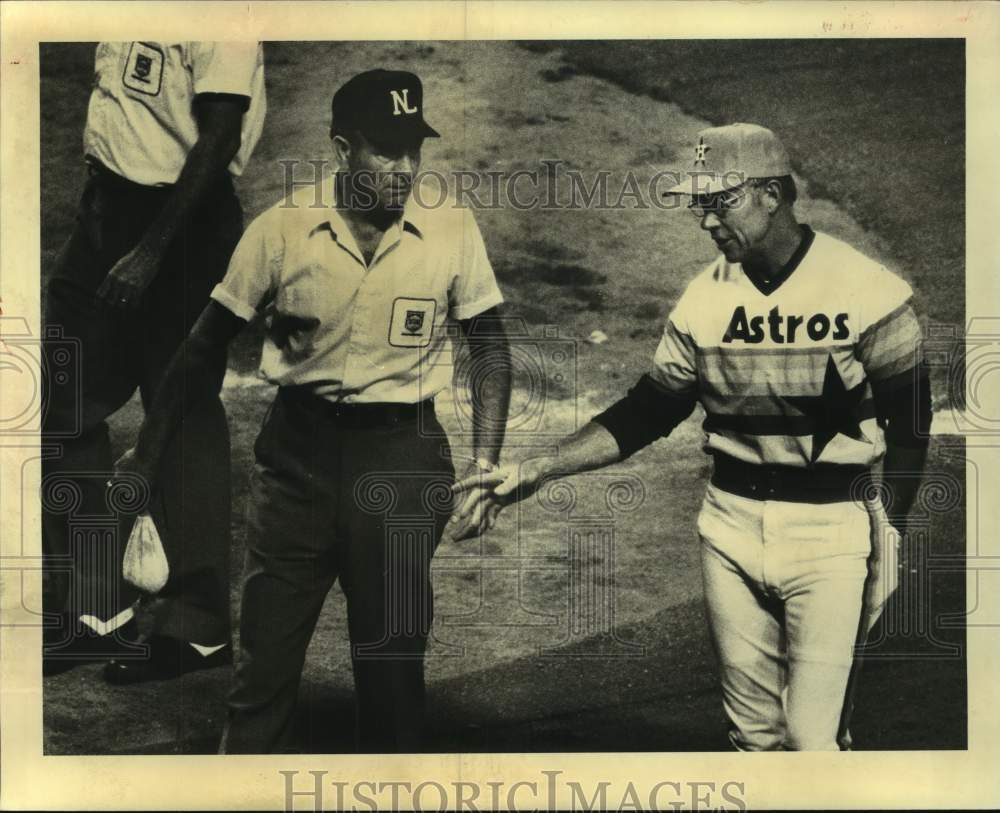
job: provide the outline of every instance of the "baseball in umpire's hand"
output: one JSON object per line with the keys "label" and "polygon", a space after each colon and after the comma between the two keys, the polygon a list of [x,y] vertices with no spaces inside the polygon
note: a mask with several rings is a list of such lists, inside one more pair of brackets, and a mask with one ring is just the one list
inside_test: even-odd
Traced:
{"label": "baseball in umpire's hand", "polygon": [[141,304],[145,291],[156,275],[160,264],[159,256],[140,245],[122,257],[109,271],[97,291],[97,296],[108,306],[115,309],[128,310],[137,309]]}

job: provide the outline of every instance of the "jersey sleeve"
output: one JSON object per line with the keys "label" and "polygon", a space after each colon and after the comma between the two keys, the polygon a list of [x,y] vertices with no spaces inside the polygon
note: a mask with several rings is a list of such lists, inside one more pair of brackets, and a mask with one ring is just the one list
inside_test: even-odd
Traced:
{"label": "jersey sleeve", "polygon": [[195,95],[208,94],[226,94],[246,97],[248,101],[252,96],[253,79],[258,65],[262,60],[262,45],[257,42],[194,42],[191,48],[191,66]]}
{"label": "jersey sleeve", "polygon": [[665,437],[694,411],[695,399],[689,396],[678,396],[663,387],[649,374],[643,376],[620,400],[591,420],[601,425],[614,437],[619,448],[621,459],[625,459],[661,437]]}
{"label": "jersey sleeve", "polygon": [[212,291],[211,298],[239,317],[249,322],[253,319],[261,306],[272,298],[273,293],[277,288],[283,253],[280,237],[269,234],[268,223],[270,213],[265,213],[251,224],[239,242],[231,258],[225,277]]}
{"label": "jersey sleeve", "polygon": [[494,272],[488,257],[483,239],[472,212],[463,208],[456,272],[451,285],[449,299],[450,314],[456,321],[469,319],[503,302],[503,296],[497,284]]}
{"label": "jersey sleeve", "polygon": [[676,396],[695,397],[697,388],[697,376],[695,343],[690,326],[691,309],[695,298],[690,285],[667,318],[661,339],[653,358],[653,368],[650,375],[661,387]]}
{"label": "jersey sleeve", "polygon": [[912,371],[924,369],[922,353],[922,336],[919,322],[912,307],[912,290],[906,282],[885,269],[880,269],[880,278],[873,281],[866,294],[869,298],[862,310],[862,322],[856,352],[874,389],[892,388],[893,382],[910,380]]}

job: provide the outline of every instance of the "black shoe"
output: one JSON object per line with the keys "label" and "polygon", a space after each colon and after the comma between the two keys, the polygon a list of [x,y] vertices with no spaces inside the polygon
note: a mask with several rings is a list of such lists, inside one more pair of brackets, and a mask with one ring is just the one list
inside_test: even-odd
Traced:
{"label": "black shoe", "polygon": [[65,615],[61,623],[43,632],[43,676],[50,676],[62,673],[82,664],[104,661],[117,657],[128,656],[142,657],[146,649],[136,640],[138,636],[134,620],[128,622],[109,634],[101,635],[84,624]]}
{"label": "black shoe", "polygon": [[149,638],[149,656],[144,659],[131,659],[115,658],[105,665],[102,675],[105,681],[114,685],[127,685],[150,681],[171,680],[189,672],[231,665],[233,661],[232,650],[229,644],[207,656],[201,654],[189,643],[175,638],[154,635]]}

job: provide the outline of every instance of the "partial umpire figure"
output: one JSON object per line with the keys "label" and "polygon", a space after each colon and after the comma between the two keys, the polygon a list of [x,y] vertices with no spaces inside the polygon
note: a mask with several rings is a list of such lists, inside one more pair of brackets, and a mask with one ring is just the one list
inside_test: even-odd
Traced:
{"label": "partial umpire figure", "polygon": [[[43,496],[43,539],[47,571],[45,609],[63,619],[59,628],[46,631],[45,672],[59,671],[83,660],[119,653],[136,634],[130,604],[135,595],[121,579],[121,554],[128,528],[121,528],[118,550],[89,539],[80,518],[107,515],[104,488],[113,467],[106,420],[139,389],[147,408],[170,360],[220,280],[242,232],[242,212],[231,181],[243,171],[261,132],[265,110],[262,46],[258,43],[113,42],[99,44],[83,142],[89,175],[73,233],[59,255],[49,283],[45,323],[80,344],[81,380],[46,392],[43,440],[45,451],[43,493],[67,485],[81,496],[73,518]],[[112,661],[105,669],[106,680],[119,683],[166,677],[231,661],[228,589],[229,519],[229,444],[224,412],[218,397],[204,399],[163,446],[151,508],[167,540],[172,576],[155,602],[155,625],[149,659]]]}
{"label": "partial umpire figure", "polygon": [[[690,283],[668,317],[649,372],[623,398],[559,445],[559,456],[526,460],[518,470],[500,470],[456,484],[477,489],[462,509],[493,517],[496,506],[531,493],[546,478],[610,465],[671,432],[700,402],[705,411],[705,449],[714,459],[714,470],[698,521],[708,616],[720,663],[722,689],[732,745],[741,750],[832,750],[849,745],[847,689],[857,637],[865,634],[885,601],[867,567],[890,542],[885,509],[860,504],[871,466],[882,459],[890,522],[901,528],[915,496],[927,450],[931,395],[908,283],[839,240],[797,222],[793,209],[796,191],[786,150],[772,131],[753,124],[733,124],[699,132],[687,180],[668,193],[685,196],[698,223],[718,248],[719,256]],[[496,484],[496,503],[484,498],[483,482]]]}
{"label": "partial umpire figure", "polygon": [[[333,96],[332,146],[337,165],[332,184],[302,190],[264,213],[248,228],[219,287],[174,361],[140,433],[136,449],[119,462],[121,472],[155,472],[166,440],[183,416],[216,396],[223,376],[228,342],[261,310],[269,319],[260,372],[279,389],[255,446],[256,464],[251,486],[239,661],[221,750],[231,753],[274,752],[291,748],[293,716],[305,653],[326,595],[338,578],[345,594],[359,714],[360,747],[370,752],[419,750],[424,713],[423,657],[433,615],[430,562],[451,510],[452,461],[448,444],[434,413],[434,396],[453,383],[451,325],[460,326],[469,344],[474,373],[472,470],[489,469],[497,460],[508,408],[510,381],[509,350],[495,310],[502,300],[475,218],[450,200],[437,208],[422,208],[411,195],[425,138],[439,135],[423,120],[422,82],[412,73],[377,70],[354,76]],[[455,525],[455,538],[476,529]],[[315,207],[317,191],[328,205]]]}

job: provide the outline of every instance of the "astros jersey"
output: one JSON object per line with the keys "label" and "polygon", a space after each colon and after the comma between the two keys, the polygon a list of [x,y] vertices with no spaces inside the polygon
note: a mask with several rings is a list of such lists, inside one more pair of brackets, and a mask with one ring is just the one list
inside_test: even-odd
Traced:
{"label": "astros jersey", "polygon": [[235,252],[224,280],[216,288],[211,297],[247,321],[260,309],[269,323],[261,360],[260,376],[278,385],[307,385],[327,400],[356,403],[387,402],[414,403],[431,397],[451,384],[453,371],[448,324],[471,318],[503,302],[481,235],[470,210],[456,208],[452,199],[439,208],[422,208],[411,198],[400,221],[388,230],[367,268],[348,225],[330,205],[315,207],[316,192],[309,186],[262,214],[247,230]]}
{"label": "astros jersey", "polygon": [[141,185],[174,184],[199,134],[192,103],[197,94],[227,94],[247,97],[247,108],[243,116],[240,148],[228,167],[234,177],[242,172],[260,136],[266,111],[262,45],[256,42],[105,42],[98,44],[95,60],[95,83],[89,103],[83,150],[113,172]]}
{"label": "astros jersey", "polygon": [[870,465],[884,453],[884,443],[876,422],[872,386],[910,372],[920,361],[920,328],[910,304],[911,289],[902,279],[839,240],[804,227],[805,239],[781,276],[768,285],[721,256],[693,280],[670,315],[654,359],[653,377],[673,392],[699,398],[705,410],[706,452],[720,452],[749,463],[806,466],[816,463]]}

